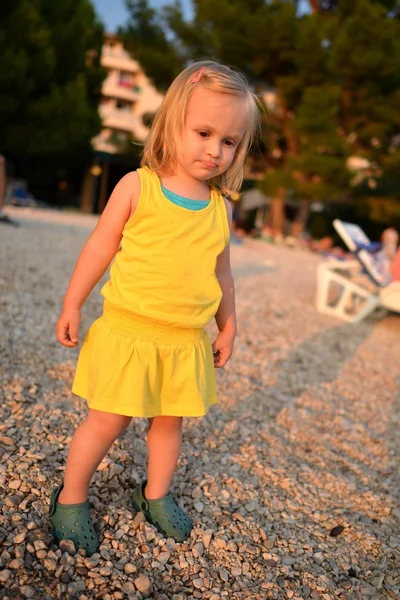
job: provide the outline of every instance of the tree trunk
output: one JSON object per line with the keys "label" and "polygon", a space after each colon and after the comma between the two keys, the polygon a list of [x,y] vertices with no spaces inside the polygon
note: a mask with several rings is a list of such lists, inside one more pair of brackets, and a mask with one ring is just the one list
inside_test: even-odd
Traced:
{"label": "tree trunk", "polygon": [[1,214],[3,208],[4,208],[5,199],[6,187],[6,176],[5,159],[3,155],[0,155],[0,212]]}
{"label": "tree trunk", "polygon": [[284,196],[284,192],[283,188],[278,189],[278,194],[273,197],[271,203],[271,225],[272,233],[273,237],[280,235],[283,235],[284,231],[285,221]]}
{"label": "tree trunk", "polygon": [[310,5],[313,13],[316,14],[320,13],[319,12],[319,0],[309,0]]}
{"label": "tree trunk", "polygon": [[108,198],[107,195],[109,176],[109,162],[105,161],[102,165],[102,172],[100,182],[100,188],[98,204],[98,211],[100,215],[102,213],[107,203]]}
{"label": "tree trunk", "polygon": [[308,200],[302,199],[297,213],[295,221],[293,222],[291,234],[296,238],[299,238],[302,234],[304,232],[307,221],[309,216],[310,210],[310,204]]}
{"label": "tree trunk", "polygon": [[349,122],[349,115],[351,100],[351,96],[349,82],[345,81],[342,87],[342,111],[343,115],[342,116],[345,130],[347,135],[349,132],[348,124]]}
{"label": "tree trunk", "polygon": [[80,208],[81,212],[86,213],[94,213],[93,199],[93,195],[94,181],[95,178],[90,171],[90,169],[87,169],[84,180],[82,188],[82,193],[81,197]]}

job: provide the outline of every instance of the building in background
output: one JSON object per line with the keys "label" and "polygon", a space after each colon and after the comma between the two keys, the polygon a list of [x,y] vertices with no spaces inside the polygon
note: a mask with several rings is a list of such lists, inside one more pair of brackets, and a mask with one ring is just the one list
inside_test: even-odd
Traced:
{"label": "building in background", "polygon": [[[161,104],[163,97],[152,84],[145,74],[136,60],[125,50],[121,41],[114,35],[106,35],[102,51],[101,64],[108,71],[102,86],[102,97],[100,102],[99,111],[102,122],[102,131],[93,139],[94,157],[94,162],[85,179],[81,207],[84,212],[101,212],[104,208],[111,190],[115,183],[112,171],[117,172],[117,181],[123,173],[116,166],[118,162],[118,155],[122,155],[127,153],[132,142],[143,142],[148,132],[148,126],[154,114]],[[131,166],[136,169],[136,164]]]}
{"label": "building in background", "polygon": [[114,153],[120,152],[122,145],[123,149],[131,138],[142,142],[147,134],[148,128],[143,121],[144,116],[154,114],[160,106],[163,97],[155,88],[146,76],[139,64],[125,49],[116,36],[106,35],[102,51],[101,64],[107,71],[107,76],[103,83],[102,90],[102,97],[99,110],[103,125],[103,130],[93,141],[94,148],[99,151]]}

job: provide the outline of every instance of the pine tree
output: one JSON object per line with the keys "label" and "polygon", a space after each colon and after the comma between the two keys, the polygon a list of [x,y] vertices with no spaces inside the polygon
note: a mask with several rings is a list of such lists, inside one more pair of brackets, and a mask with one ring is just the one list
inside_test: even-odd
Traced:
{"label": "pine tree", "polygon": [[103,31],[89,0],[2,0],[0,8],[0,60],[4,67],[0,71],[0,152],[17,166],[19,174],[26,174],[31,182],[55,179],[80,165],[92,152],[90,141],[100,128],[98,104],[104,72],[100,67],[100,59]]}
{"label": "pine tree", "polygon": [[[126,34],[146,32],[140,41],[140,61],[157,85],[166,86],[188,60],[196,58],[213,58],[242,69],[255,89],[261,93],[267,88],[277,91],[276,107],[266,109],[266,126],[263,143],[266,172],[264,189],[274,197],[273,208],[275,228],[282,228],[284,197],[289,193],[303,204],[303,222],[310,202],[374,195],[398,195],[399,134],[400,44],[399,3],[395,0],[317,0],[310,3],[310,13],[301,16],[296,11],[298,2],[281,0],[267,2],[263,0],[221,0],[216,11],[215,0],[195,0],[193,7],[193,21],[185,22],[179,2],[167,6],[162,14],[151,13],[153,21],[147,17],[148,0],[128,0],[132,16],[130,28],[125,29]],[[347,167],[350,156],[365,158],[370,164],[369,170],[356,176]],[[154,46],[154,39],[159,39],[163,53],[168,59],[168,69],[157,59],[158,53]]]}

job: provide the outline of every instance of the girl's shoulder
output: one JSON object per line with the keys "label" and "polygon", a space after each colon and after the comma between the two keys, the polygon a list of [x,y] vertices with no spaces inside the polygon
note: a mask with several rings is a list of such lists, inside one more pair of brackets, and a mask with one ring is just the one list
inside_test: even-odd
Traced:
{"label": "girl's shoulder", "polygon": [[138,171],[131,171],[124,176],[119,182],[116,187],[121,194],[128,200],[129,198],[129,213],[128,220],[133,216],[136,210],[139,201],[141,188],[141,184],[140,177]]}
{"label": "girl's shoulder", "polygon": [[222,198],[225,206],[229,227],[232,225],[233,211],[231,203],[227,198],[221,195]]}
{"label": "girl's shoulder", "polygon": [[140,177],[137,169],[134,171],[128,172],[127,174],[122,177],[118,184],[125,187],[133,192],[139,190],[140,192]]}

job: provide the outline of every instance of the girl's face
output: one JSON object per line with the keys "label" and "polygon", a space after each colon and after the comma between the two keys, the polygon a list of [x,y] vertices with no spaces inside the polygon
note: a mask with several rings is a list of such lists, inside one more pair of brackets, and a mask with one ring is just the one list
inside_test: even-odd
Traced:
{"label": "girl's face", "polygon": [[247,107],[244,99],[239,96],[210,91],[198,84],[193,84],[197,86],[189,101],[184,125],[178,150],[177,165],[177,174],[182,174],[201,181],[206,181],[225,172],[232,162],[239,144],[245,132],[247,121]]}

